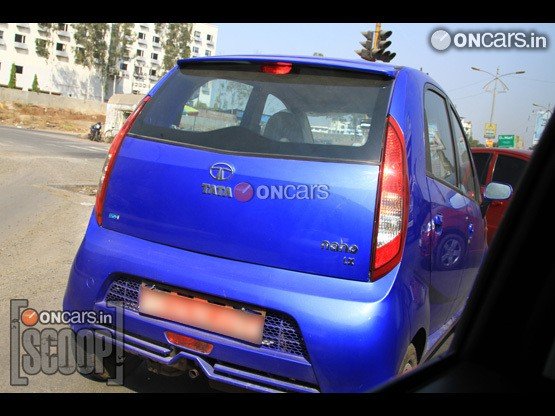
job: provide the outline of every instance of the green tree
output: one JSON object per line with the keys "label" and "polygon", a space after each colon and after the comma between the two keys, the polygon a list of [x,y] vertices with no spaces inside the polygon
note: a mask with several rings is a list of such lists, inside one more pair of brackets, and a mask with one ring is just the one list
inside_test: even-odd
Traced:
{"label": "green tree", "polygon": [[35,74],[34,77],[32,84],[32,86],[31,90],[34,92],[40,92],[40,88],[39,87],[37,74]]}
{"label": "green tree", "polygon": [[17,88],[16,83],[17,79],[16,78],[17,74],[16,73],[16,65],[14,64],[12,64],[10,72],[9,80],[8,84],[8,88],[12,88],[13,89]]}
{"label": "green tree", "polygon": [[52,31],[55,23],[38,23],[39,31],[41,35],[46,38],[37,38],[35,41],[35,50],[37,55],[43,58],[48,59],[50,55],[50,47],[52,43],[51,39]]}
{"label": "green tree", "polygon": [[115,86],[121,61],[130,60],[130,50],[131,46],[135,40],[133,34],[133,23],[115,23],[111,25],[109,44],[107,55],[107,66],[106,73],[107,75],[103,86],[104,90],[104,94],[107,94],[109,82],[111,78],[113,82],[113,90],[115,93]]}
{"label": "green tree", "polygon": [[46,59],[48,59],[50,55],[49,48],[51,41],[46,39],[41,38],[37,38],[35,41],[35,50],[37,55]]}
{"label": "green tree", "polygon": [[159,24],[155,29],[161,36],[164,52],[163,67],[166,72],[174,66],[175,66],[177,59],[190,57],[190,49],[189,45],[191,38],[191,24],[187,23],[169,23],[167,24]]}
{"label": "green tree", "polygon": [[[75,63],[86,67],[100,74],[101,81],[101,85],[103,85],[107,76],[107,68],[108,44],[106,40],[109,28],[109,24],[105,23],[78,23],[72,25],[75,31],[74,36],[75,41],[78,45],[75,49]],[[104,100],[104,88],[101,88],[101,100]],[[90,82],[90,76],[87,91],[87,98],[89,98]]]}
{"label": "green tree", "polygon": [[485,147],[485,145],[479,141],[477,140],[472,140],[470,144],[472,148],[473,147]]}
{"label": "green tree", "polygon": [[155,33],[158,35],[163,35],[166,25],[165,23],[155,23]]}
{"label": "green tree", "polygon": [[485,145],[480,142],[481,141],[474,139],[471,135],[469,138],[469,143],[470,147],[485,147]]}

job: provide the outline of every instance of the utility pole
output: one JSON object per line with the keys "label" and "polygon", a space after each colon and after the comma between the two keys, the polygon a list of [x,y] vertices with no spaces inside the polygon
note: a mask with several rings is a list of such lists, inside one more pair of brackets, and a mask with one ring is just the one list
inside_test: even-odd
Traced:
{"label": "utility pole", "polygon": [[513,75],[523,74],[526,72],[523,70],[502,74],[501,75],[498,66],[495,74],[485,70],[475,67],[471,67],[471,69],[476,71],[483,72],[491,76],[492,78],[489,82],[485,84],[483,88],[487,91],[488,86],[493,83],[492,96],[492,102],[489,122],[492,123],[494,114],[496,100],[496,96],[498,92],[497,89],[498,82],[502,85],[504,89],[499,92],[508,92],[509,88],[506,83],[501,80],[501,78],[506,76]]}
{"label": "utility pole", "polygon": [[492,104],[491,109],[489,122],[492,123],[493,119],[497,90],[497,83],[499,75],[499,67],[497,67],[493,86],[492,97]]}
{"label": "utility pole", "polygon": [[375,23],[375,29],[373,39],[372,49],[377,49],[377,44],[379,40],[379,36],[381,29],[381,23]]}

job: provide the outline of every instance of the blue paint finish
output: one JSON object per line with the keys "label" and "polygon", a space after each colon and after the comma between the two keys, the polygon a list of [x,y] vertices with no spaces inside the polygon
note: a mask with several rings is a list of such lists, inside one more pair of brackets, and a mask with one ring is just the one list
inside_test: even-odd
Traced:
{"label": "blue paint finish", "polygon": [[[117,212],[122,216],[118,222],[106,217],[104,226],[119,232],[185,249],[232,259],[325,275],[367,281],[371,249],[372,223],[368,218],[373,218],[379,166],[363,164],[346,164],[228,155],[128,137],[124,142],[111,177],[105,208],[106,212]],[[255,189],[261,186],[315,185],[322,184],[330,187],[328,199],[277,200],[254,198],[247,202],[241,202],[234,198],[203,194],[202,183],[233,188],[238,184],[247,182]],[[345,254],[322,249],[321,244],[324,240],[358,246],[355,265],[348,267],[341,262]],[[210,175],[210,167],[217,162],[226,162],[235,168],[235,173],[228,181],[216,181]],[[154,189],[156,198],[150,197]]]}
{"label": "blue paint finish", "polygon": [[[103,299],[114,274],[122,273],[185,289],[285,313],[297,321],[310,357],[306,358],[264,349],[206,331],[126,312],[126,331],[141,338],[125,347],[143,357],[170,364],[183,357],[196,362],[210,379],[258,391],[363,392],[395,376],[407,347],[417,332],[423,329],[432,343],[444,333],[467,297],[485,249],[484,225],[475,202],[461,196],[452,188],[442,189],[427,175],[423,97],[425,85],[433,80],[419,71],[373,63],[305,57],[235,57],[192,58],[181,62],[256,60],[279,61],[343,68],[395,77],[389,112],[397,121],[405,136],[409,177],[410,198],[407,235],[402,260],[391,272],[376,282],[368,282],[378,165],[319,162],[225,154],[126,137],[109,184],[104,212],[116,212],[122,216],[118,222],[105,216],[103,227],[98,227],[93,214],[73,265],[64,300],[64,310],[107,310]],[[239,202],[235,199],[202,194],[201,183],[212,182],[208,167],[217,162],[232,163],[237,170],[229,185],[247,181],[251,184],[322,183],[330,185],[330,197],[324,200]],[[472,219],[472,233],[462,266],[454,270],[438,270],[435,260],[439,233],[469,231],[467,217]],[[164,333],[167,329],[215,344],[209,357],[183,350],[171,359],[163,353],[165,347],[149,347],[149,341],[167,344]],[[320,242],[326,238],[360,246],[355,267],[344,267],[338,254],[320,250]],[[442,209],[443,230],[437,230],[433,220]],[[150,92],[155,94],[164,79]]]}

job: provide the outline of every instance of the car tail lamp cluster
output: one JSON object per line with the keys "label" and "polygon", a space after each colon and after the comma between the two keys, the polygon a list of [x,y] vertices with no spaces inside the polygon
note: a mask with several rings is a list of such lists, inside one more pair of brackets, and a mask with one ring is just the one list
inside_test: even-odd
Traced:
{"label": "car tail lamp cluster", "polygon": [[373,252],[370,274],[370,280],[375,281],[393,269],[400,261],[405,240],[406,234],[409,201],[407,163],[403,133],[395,119],[389,115],[386,126],[386,136],[379,179],[378,199],[374,229]]}
{"label": "car tail lamp cluster", "polygon": [[96,197],[96,201],[95,208],[97,224],[102,225],[102,220],[103,208],[108,184],[111,173],[115,164],[115,161],[124,139],[130,130],[134,122],[146,104],[151,98],[150,96],[145,96],[126,120],[122,127],[113,140],[103,167]]}

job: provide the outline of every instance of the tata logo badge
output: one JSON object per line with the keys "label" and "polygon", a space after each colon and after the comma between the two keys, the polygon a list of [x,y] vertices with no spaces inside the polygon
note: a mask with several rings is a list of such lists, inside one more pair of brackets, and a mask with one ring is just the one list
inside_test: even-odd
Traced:
{"label": "tata logo badge", "polygon": [[[220,162],[212,165],[209,169],[209,173],[212,178],[218,181],[225,181],[231,178],[234,174],[235,170],[233,166],[227,163]],[[220,185],[208,183],[202,183],[202,194],[212,195],[229,198],[233,198],[233,189],[229,186]]]}
{"label": "tata logo badge", "polygon": [[219,162],[221,163],[216,163],[211,166],[209,170],[210,175],[214,180],[222,181],[230,179],[233,175],[235,171],[234,167],[227,163]]}

